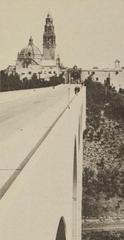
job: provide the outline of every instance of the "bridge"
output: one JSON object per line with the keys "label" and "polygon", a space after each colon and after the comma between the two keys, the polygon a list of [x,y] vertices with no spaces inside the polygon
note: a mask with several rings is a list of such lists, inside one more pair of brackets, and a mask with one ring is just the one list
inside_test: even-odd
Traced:
{"label": "bridge", "polygon": [[1,93],[0,96],[0,239],[5,240],[23,240],[28,239],[32,240],[36,239],[55,240],[81,240],[81,206],[82,184],[82,178],[83,142],[82,135],[85,128],[86,114],[86,94],[85,87],[82,87],[77,95],[74,94],[74,85],[67,84],[58,86],[54,90],[52,87],[44,89],[27,90]]}

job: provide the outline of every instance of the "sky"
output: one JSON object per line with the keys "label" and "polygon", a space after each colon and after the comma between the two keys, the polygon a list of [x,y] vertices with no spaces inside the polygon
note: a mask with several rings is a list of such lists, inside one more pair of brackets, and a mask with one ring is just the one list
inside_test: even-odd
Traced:
{"label": "sky", "polygon": [[121,65],[124,66],[124,0],[50,0],[0,0],[0,43],[0,69],[7,67],[9,65],[15,64],[18,52],[28,44],[29,37],[32,36],[34,40],[35,45],[39,47],[42,53],[42,37],[45,18],[48,12],[50,12],[53,18],[55,29],[57,49],[55,54],[59,54],[64,65],[69,66],[77,65],[83,68],[88,66],[92,67],[96,66],[101,67],[109,67],[114,66],[114,62],[117,58],[121,61]]}

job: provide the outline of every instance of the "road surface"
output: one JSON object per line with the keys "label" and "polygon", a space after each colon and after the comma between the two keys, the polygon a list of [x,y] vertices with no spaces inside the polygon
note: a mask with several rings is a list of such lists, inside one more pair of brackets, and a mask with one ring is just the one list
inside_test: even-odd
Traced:
{"label": "road surface", "polygon": [[[11,92],[0,93],[0,190],[6,182],[14,172],[18,170],[20,164],[28,155],[42,136],[46,133],[52,124],[58,116],[68,104],[68,85],[57,86],[54,90],[52,87],[43,89],[38,89],[17,91]],[[70,96],[70,100],[73,98],[74,88],[75,87],[71,86]]]}

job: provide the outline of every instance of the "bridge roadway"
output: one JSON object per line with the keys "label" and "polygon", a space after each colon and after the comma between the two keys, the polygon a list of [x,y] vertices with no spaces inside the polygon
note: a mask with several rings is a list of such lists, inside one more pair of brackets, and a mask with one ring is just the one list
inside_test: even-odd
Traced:
{"label": "bridge roadway", "polygon": [[81,88],[80,92],[76,97],[74,94],[74,86],[71,85],[70,96],[71,103],[69,108],[67,107],[68,101],[68,85],[62,85],[52,89],[40,89],[6,93],[0,94],[0,156],[0,222],[0,239],[5,240],[32,240],[36,239],[55,240],[81,240],[81,216],[82,182],[82,134],[85,127],[86,113],[86,103],[85,88]]}
{"label": "bridge roadway", "polygon": [[[26,161],[32,150],[41,138],[46,134],[50,127],[54,122],[59,115],[68,104],[68,86],[62,85],[58,86],[54,89],[51,87],[42,89],[26,90],[0,93],[0,198],[6,190],[7,185],[4,186],[12,174],[16,171],[18,176],[18,173],[22,167],[20,165],[24,160]],[[71,85],[70,100],[73,98],[74,94],[74,87],[75,86]]]}

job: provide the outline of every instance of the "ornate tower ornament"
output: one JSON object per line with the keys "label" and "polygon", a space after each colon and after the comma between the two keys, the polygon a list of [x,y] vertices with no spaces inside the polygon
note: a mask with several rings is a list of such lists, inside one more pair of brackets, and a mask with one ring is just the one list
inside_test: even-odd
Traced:
{"label": "ornate tower ornament", "polygon": [[32,35],[29,39],[29,45],[33,46],[31,45],[33,45],[33,40]]}
{"label": "ornate tower ornament", "polygon": [[115,69],[120,69],[120,60],[116,59],[115,62]]}

